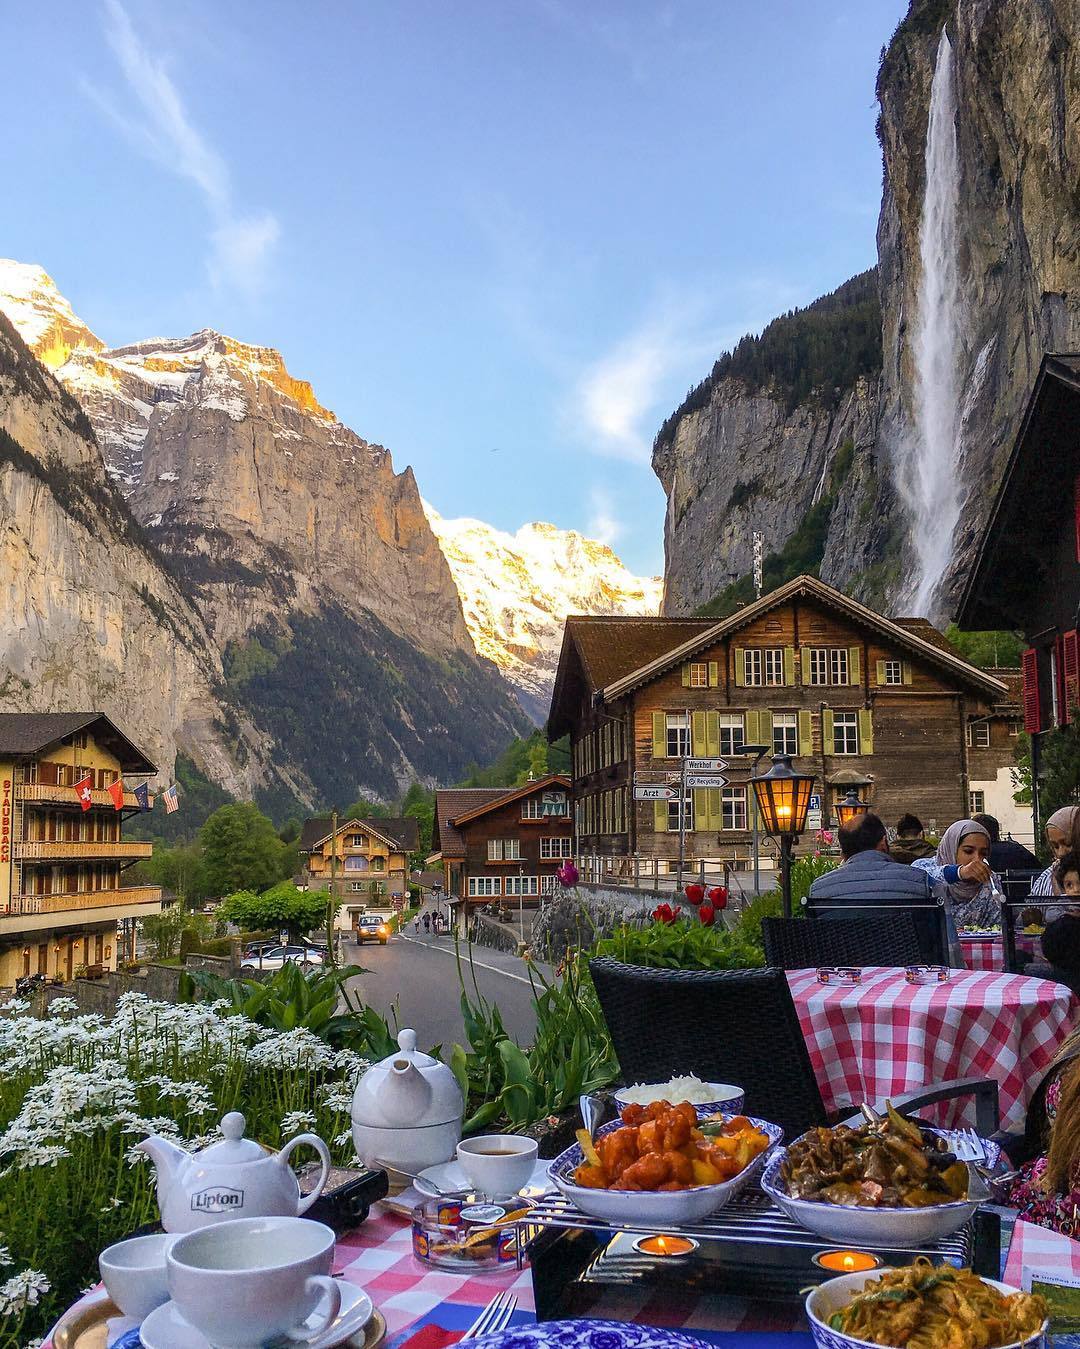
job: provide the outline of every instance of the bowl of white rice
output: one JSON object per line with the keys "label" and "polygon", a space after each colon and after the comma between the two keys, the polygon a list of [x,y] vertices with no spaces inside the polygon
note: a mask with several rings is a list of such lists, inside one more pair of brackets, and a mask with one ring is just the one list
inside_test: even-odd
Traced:
{"label": "bowl of white rice", "polygon": [[665,1099],[673,1104],[688,1102],[694,1105],[700,1117],[715,1113],[738,1114],[744,1110],[745,1094],[741,1087],[723,1083],[706,1082],[691,1074],[674,1077],[665,1083],[635,1085],[615,1088],[614,1098],[620,1112],[629,1104],[647,1105]]}

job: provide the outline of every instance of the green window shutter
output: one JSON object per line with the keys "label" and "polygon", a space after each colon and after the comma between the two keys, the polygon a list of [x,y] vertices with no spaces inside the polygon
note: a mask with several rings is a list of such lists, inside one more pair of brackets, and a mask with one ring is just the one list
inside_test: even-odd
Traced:
{"label": "green window shutter", "polygon": [[662,711],[654,711],[652,715],[652,754],[654,759],[667,758],[666,714]]}
{"label": "green window shutter", "polygon": [[834,715],[832,709],[826,708],[821,711],[821,728],[823,751],[826,755],[834,753]]}
{"label": "green window shutter", "polygon": [[794,668],[794,646],[785,646],[783,649],[783,672],[784,684],[789,686],[794,685],[795,681]]}
{"label": "green window shutter", "polygon": [[875,678],[877,686],[883,686],[886,682],[886,673],[885,669],[886,665],[886,660],[876,660],[876,673]]}
{"label": "green window shutter", "polygon": [[711,660],[708,664],[708,683],[710,688],[714,688],[719,686],[719,663]]}
{"label": "green window shutter", "polygon": [[802,686],[808,686],[810,679],[810,648],[803,646],[800,649],[800,678]]}
{"label": "green window shutter", "polygon": [[812,735],[812,712],[808,710],[799,710],[798,715],[798,751],[800,757],[811,757],[813,752]]}
{"label": "green window shutter", "polygon": [[719,712],[706,712],[706,757],[719,757]]}
{"label": "green window shutter", "polygon": [[722,828],[721,802],[720,789],[708,789],[706,793],[708,801],[708,816],[709,822],[708,829],[718,831]]}
{"label": "green window shutter", "polygon": [[861,682],[861,651],[859,647],[851,647],[849,650],[849,685],[855,685]]}
{"label": "green window shutter", "polygon": [[873,739],[872,710],[867,708],[858,710],[859,748],[861,754],[870,754],[874,753]]}
{"label": "green window shutter", "polygon": [[758,734],[755,738],[756,743],[766,744],[771,747],[773,742],[772,709],[763,709],[758,712]]}
{"label": "green window shutter", "polygon": [[911,685],[912,681],[912,668],[910,662],[904,661],[902,664],[902,679],[904,685]]}
{"label": "green window shutter", "polygon": [[653,803],[654,813],[654,832],[661,833],[668,832],[668,806],[666,801],[656,801]]}
{"label": "green window shutter", "polygon": [[681,681],[684,688],[690,687],[690,667],[689,663],[684,663],[681,668]]}
{"label": "green window shutter", "polygon": [[704,757],[706,750],[706,712],[691,712],[691,753],[693,757]]}
{"label": "green window shutter", "polygon": [[748,710],[744,715],[745,742],[751,744],[756,743],[760,743],[758,739],[758,712],[755,710]]}
{"label": "green window shutter", "polygon": [[734,647],[735,674],[734,681],[736,687],[745,687],[745,677],[744,648]]}

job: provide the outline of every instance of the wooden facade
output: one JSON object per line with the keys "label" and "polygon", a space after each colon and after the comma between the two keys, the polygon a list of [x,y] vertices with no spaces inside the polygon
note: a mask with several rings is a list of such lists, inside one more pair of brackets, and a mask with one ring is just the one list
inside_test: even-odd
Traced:
{"label": "wooden facade", "polygon": [[540,896],[554,891],[556,870],[573,856],[573,828],[569,796],[571,782],[566,776],[552,775],[513,789],[450,789],[437,791],[433,843],[442,864],[446,896],[465,900],[468,906],[500,902],[516,909],[520,902],[527,906],[538,904]]}
{"label": "wooden facade", "polygon": [[408,892],[408,855],[417,849],[419,841],[418,826],[415,819],[357,818],[339,821],[335,832],[332,817],[317,817],[305,821],[301,832],[300,851],[305,859],[305,881],[310,888],[328,890],[340,901],[336,923],[342,930],[354,929],[361,914],[376,913],[385,916],[402,907]]}
{"label": "wooden facade", "polygon": [[[570,732],[572,750],[575,826],[580,852],[672,860],[678,856],[680,802],[634,801],[634,776],[657,783],[676,780],[684,756],[725,759],[728,786],[687,793],[686,856],[749,864],[755,805],[748,783],[754,759],[740,748],[754,743],[791,754],[797,770],[816,776],[824,827],[834,819],[834,806],[852,786],[890,824],[908,810],[939,830],[970,810],[967,721],[1017,711],[1005,682],[965,663],[924,620],[890,622],[812,578],[804,576],[719,623],[705,622],[686,640],[684,620],[626,620],[615,641],[604,644],[611,620],[568,619],[548,730],[553,739]],[[646,627],[644,646],[657,647],[657,625],[675,622],[681,641],[647,663],[634,664],[634,625]],[[979,772],[986,772],[992,755],[1012,756],[996,742],[980,753]],[[611,647],[620,648],[624,672],[611,679]],[[591,677],[600,664],[602,684]]]}

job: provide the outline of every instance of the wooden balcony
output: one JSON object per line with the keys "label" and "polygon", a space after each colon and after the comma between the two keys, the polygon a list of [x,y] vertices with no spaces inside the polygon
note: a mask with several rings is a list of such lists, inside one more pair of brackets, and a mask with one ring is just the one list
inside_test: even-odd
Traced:
{"label": "wooden balcony", "polygon": [[151,842],[117,840],[113,841],[37,841],[14,843],[12,849],[14,858],[21,861],[50,860],[82,861],[112,859],[131,860],[144,859],[152,857],[153,846]]}
{"label": "wooden balcony", "polygon": [[[14,788],[15,800],[26,802],[44,802],[82,808],[81,804],[73,787],[35,784],[16,784]],[[93,805],[115,808],[111,795],[106,789],[96,790],[91,791],[91,801]],[[125,792],[123,798],[123,806],[138,809],[138,802],[133,792]]]}
{"label": "wooden balcony", "polygon": [[19,915],[53,913],[146,904],[161,904],[161,888],[151,886],[130,886],[94,891],[32,895],[28,894],[12,895],[8,912],[8,916]]}

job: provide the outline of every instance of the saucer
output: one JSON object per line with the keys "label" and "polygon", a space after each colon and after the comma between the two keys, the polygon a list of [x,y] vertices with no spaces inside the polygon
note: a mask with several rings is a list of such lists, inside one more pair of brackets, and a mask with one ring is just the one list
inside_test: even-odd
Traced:
{"label": "saucer", "polygon": [[[211,1349],[209,1342],[181,1314],[173,1302],[169,1301],[151,1312],[142,1323],[139,1331],[144,1349]],[[330,1349],[340,1345],[369,1322],[375,1312],[369,1296],[354,1285],[338,1277],[336,1281],[341,1292],[341,1305],[338,1315],[326,1330],[313,1339],[303,1341],[304,1349]],[[319,1312],[318,1308],[301,1327],[318,1324]],[[285,1336],[276,1339],[271,1343],[292,1344]]]}
{"label": "saucer", "polygon": [[[426,1197],[440,1198],[444,1194],[452,1194],[456,1196],[470,1196],[476,1193],[459,1163],[454,1160],[423,1169],[412,1181],[413,1187]],[[529,1182],[515,1193],[523,1197],[536,1197],[551,1188],[547,1170],[548,1163],[538,1161]]]}

